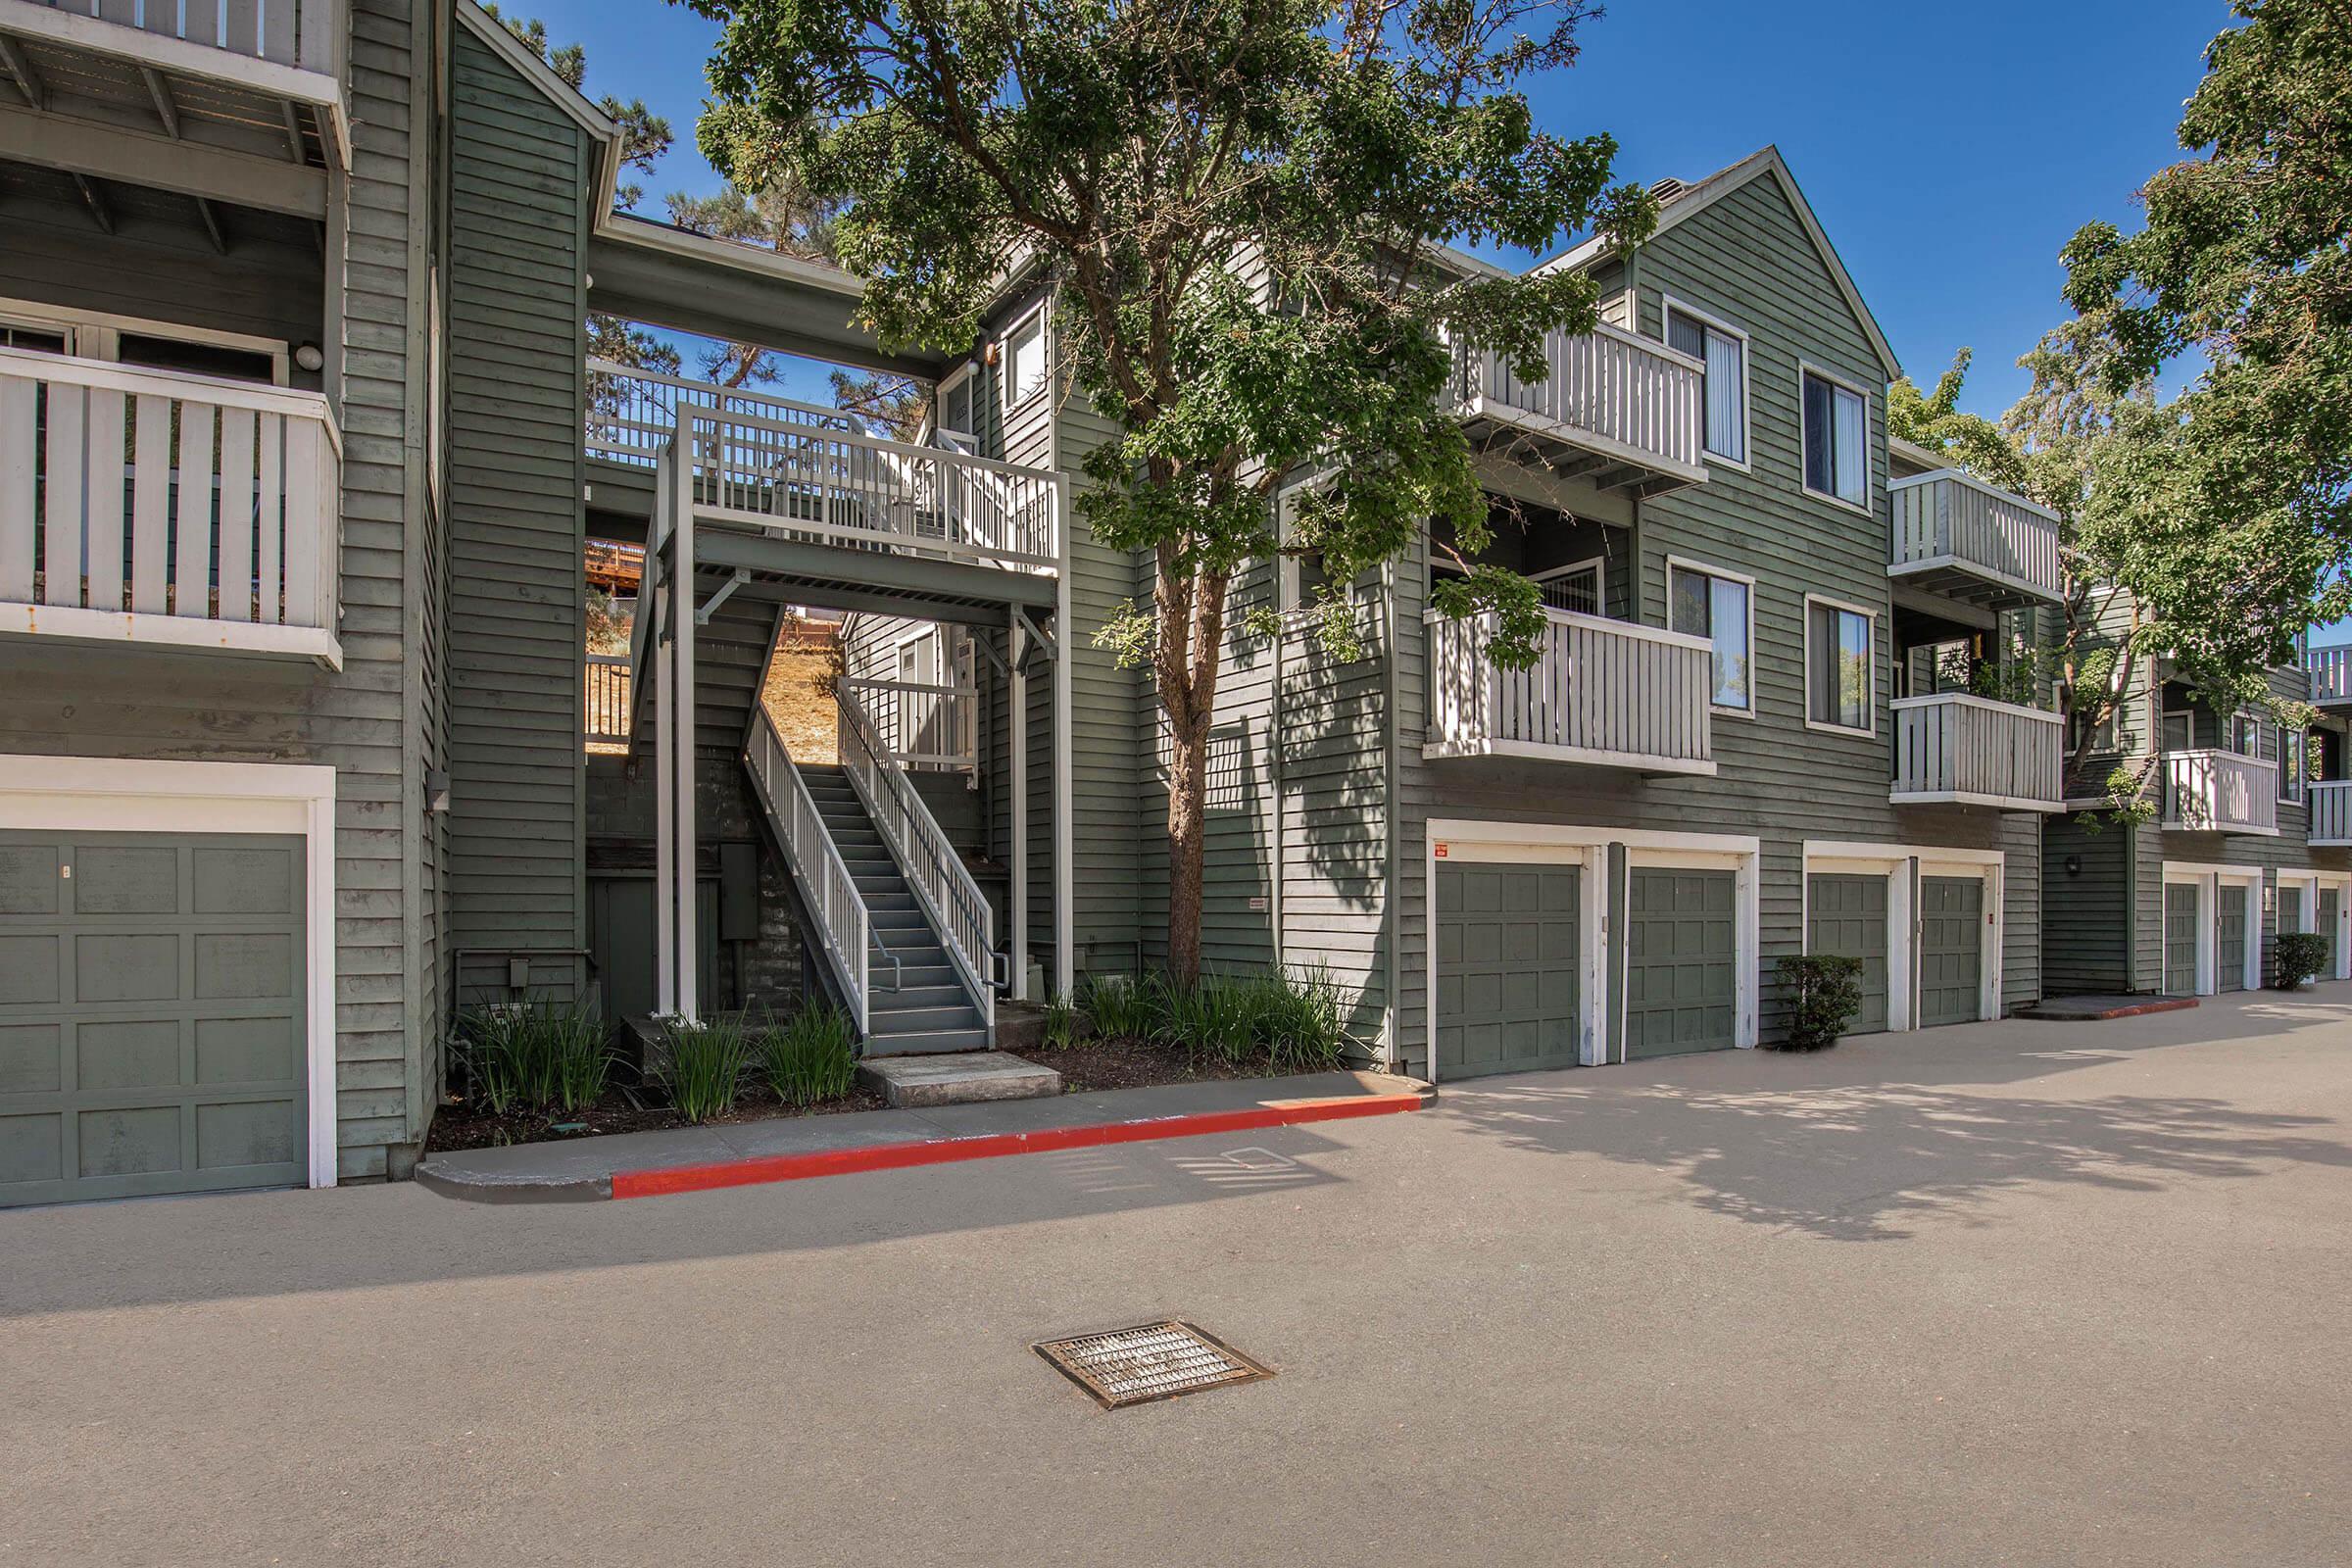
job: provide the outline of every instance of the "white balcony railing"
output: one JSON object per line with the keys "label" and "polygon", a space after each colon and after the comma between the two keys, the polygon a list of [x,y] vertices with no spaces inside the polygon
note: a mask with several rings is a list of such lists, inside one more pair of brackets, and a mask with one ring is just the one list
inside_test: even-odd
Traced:
{"label": "white balcony railing", "polygon": [[2308,842],[2312,847],[2352,847],[2352,781],[2312,782],[2308,787],[2309,827]]}
{"label": "white balcony railing", "polygon": [[2063,808],[2063,718],[2058,714],[1958,693],[1942,693],[1894,701],[1890,706],[1894,732],[1894,773],[1890,797],[1897,805],[1961,804],[2023,811],[2055,811]]}
{"label": "white balcony railing", "polygon": [[872,433],[853,415],[753,390],[726,387],[592,359],[587,362],[590,390],[585,445],[589,456],[650,468],[676,430],[678,410],[753,416],[767,420],[840,432]]}
{"label": "white balcony railing", "polygon": [[2165,775],[2164,828],[2171,830],[2270,835],[2277,834],[2277,763],[2232,752],[2207,749],[2167,754],[2164,758]]}
{"label": "white balcony railing", "polygon": [[2352,644],[2306,649],[2304,662],[2310,682],[2310,700],[2316,703],[2336,703],[2352,701]]}
{"label": "white balcony railing", "polygon": [[1638,334],[1602,323],[1591,334],[1550,333],[1544,342],[1549,374],[1541,382],[1525,382],[1512,375],[1505,358],[1469,344],[1455,345],[1454,395],[1463,416],[1491,418],[1528,432],[1551,436],[1635,471],[1680,483],[1704,482],[1701,399],[1704,368],[1699,361]]}
{"label": "white balcony railing", "polygon": [[1888,489],[1892,515],[1891,573],[1929,578],[1927,585],[1992,602],[2014,603],[2029,599],[2056,602],[2063,592],[2057,514],[1956,470],[1941,470],[1889,482]]}
{"label": "white balcony railing", "polygon": [[873,745],[881,761],[922,771],[971,771],[976,766],[976,687],[968,685],[924,683],[883,679],[844,679],[839,684],[855,698],[873,732]]}
{"label": "white balcony railing", "polygon": [[1716,769],[1711,751],[1712,648],[1705,639],[1588,614],[1548,610],[1538,662],[1523,671],[1500,668],[1487,654],[1497,624],[1492,612],[1457,620],[1433,612],[1428,617],[1429,716],[1424,751],[1432,759],[1494,756],[1542,759],[1655,772],[1712,774]]}
{"label": "white balcony railing", "polygon": [[[348,12],[347,0],[192,0],[183,6],[176,0],[32,0],[32,4],[67,18],[82,19],[182,43],[338,77],[342,74]],[[45,41],[80,41],[80,32],[67,39],[44,27],[37,35]],[[176,58],[165,64],[183,66]]]}
{"label": "white balcony railing", "polygon": [[315,393],[0,348],[0,631],[20,635],[193,647],[320,659],[339,667],[338,594],[341,456],[338,431],[324,397]]}

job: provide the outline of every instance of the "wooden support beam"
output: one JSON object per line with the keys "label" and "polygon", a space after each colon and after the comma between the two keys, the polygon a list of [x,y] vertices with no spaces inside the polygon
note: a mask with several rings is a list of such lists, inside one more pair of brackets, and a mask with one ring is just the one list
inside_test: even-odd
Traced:
{"label": "wooden support beam", "polygon": [[287,136],[289,157],[296,165],[307,165],[305,146],[297,106],[292,100],[286,100],[281,104]]}
{"label": "wooden support beam", "polygon": [[203,197],[196,197],[194,201],[200,220],[216,253],[224,256],[228,253],[228,246],[220,218],[213,204]]}
{"label": "wooden support beam", "polygon": [[112,215],[98,186],[87,176],[76,174],[73,177],[94,220],[102,231],[112,235],[115,228]]}
{"label": "wooden support beam", "polygon": [[46,94],[44,86],[19,43],[12,37],[0,32],[0,67],[5,67],[6,74],[33,111],[40,112],[46,108]]}
{"label": "wooden support beam", "polygon": [[327,217],[325,172],[171,138],[164,135],[0,107],[0,160],[26,163],[91,178],[141,185],[317,220]]}
{"label": "wooden support beam", "polygon": [[175,141],[182,136],[177,108],[168,83],[161,73],[150,67],[141,66],[140,71],[166,133]]}

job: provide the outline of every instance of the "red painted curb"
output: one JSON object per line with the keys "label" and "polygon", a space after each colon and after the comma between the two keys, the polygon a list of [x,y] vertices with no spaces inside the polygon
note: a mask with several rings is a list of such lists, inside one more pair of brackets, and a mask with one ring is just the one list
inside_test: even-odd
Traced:
{"label": "red painted curb", "polygon": [[1240,1110],[1203,1112],[1143,1120],[853,1148],[656,1169],[617,1171],[612,1176],[612,1199],[630,1199],[1004,1156],[1391,1114],[1418,1109],[1424,1102],[1420,1095],[1403,1094],[1274,1102]]}
{"label": "red painted curb", "polygon": [[2197,998],[2177,998],[2132,1004],[2099,1011],[2065,1014],[2025,1010],[2013,1015],[2028,1021],[2070,1022],[2088,1021],[2105,1021],[2157,1013],[2195,1008],[2199,1004]]}

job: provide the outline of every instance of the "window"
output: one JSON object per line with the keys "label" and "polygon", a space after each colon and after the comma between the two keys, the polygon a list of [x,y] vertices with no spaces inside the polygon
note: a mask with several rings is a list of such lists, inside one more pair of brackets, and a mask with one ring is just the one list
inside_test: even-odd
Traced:
{"label": "window", "polygon": [[2231,716],[2228,730],[2229,750],[2239,755],[2260,758],[2260,724],[2249,714],[2240,712]]}
{"label": "window", "polygon": [[1746,339],[1742,333],[1669,302],[1665,310],[1668,346],[1701,361],[1704,366],[1702,408],[1702,445],[1708,454],[1741,466],[1746,463]]}
{"label": "window", "polygon": [[2279,759],[2278,788],[2279,801],[2299,803],[2303,800],[2308,742],[2305,732],[2287,729],[2281,726],[2277,731],[2279,750]]}
{"label": "window", "polygon": [[1752,636],[1752,581],[1710,569],[1670,563],[1669,567],[1670,629],[1705,638],[1713,644],[1713,704],[1719,708],[1752,712],[1751,658]]}
{"label": "window", "polygon": [[1047,378],[1048,349],[1045,312],[1042,308],[1033,312],[1013,327],[1004,340],[1003,361],[1005,408],[1009,409],[1043,387]]}
{"label": "window", "polygon": [[975,434],[973,413],[973,378],[968,366],[961,368],[941,385],[938,426],[945,431],[967,436]]}
{"label": "window", "polygon": [[1539,587],[1543,603],[1548,608],[1564,612],[1595,615],[1602,614],[1604,564],[1599,558],[1533,574],[1532,579]]}
{"label": "window", "polygon": [[1836,603],[1807,600],[1808,722],[1865,732],[1873,729],[1873,617],[1867,613]]}
{"label": "window", "polygon": [[1804,485],[1808,489],[1861,507],[1868,502],[1867,398],[1858,391],[1807,369],[1802,377]]}

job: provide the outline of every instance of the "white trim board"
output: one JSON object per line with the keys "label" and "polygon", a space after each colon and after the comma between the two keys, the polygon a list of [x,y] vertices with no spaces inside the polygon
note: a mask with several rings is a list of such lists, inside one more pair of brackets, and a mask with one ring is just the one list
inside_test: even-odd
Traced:
{"label": "white trim board", "polygon": [[335,959],[335,768],[322,765],[129,760],[14,755],[0,768],[0,828],[40,831],[298,834],[306,840],[306,959],[309,991],[306,1025],[310,1186],[332,1187],[337,1178]]}

